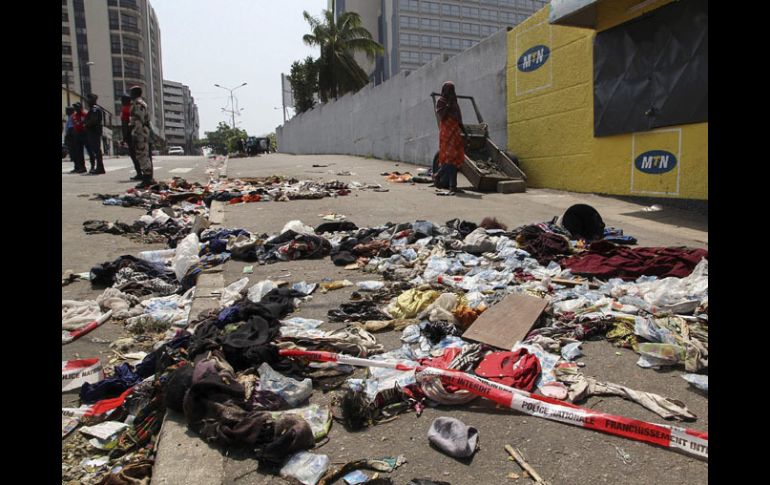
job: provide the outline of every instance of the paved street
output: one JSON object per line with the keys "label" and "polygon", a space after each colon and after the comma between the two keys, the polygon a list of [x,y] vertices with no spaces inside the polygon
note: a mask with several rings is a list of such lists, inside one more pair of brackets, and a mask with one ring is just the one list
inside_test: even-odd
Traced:
{"label": "paved street", "polygon": [[[333,463],[403,454],[409,462],[388,475],[398,485],[416,477],[447,481],[453,484],[482,483],[531,483],[526,477],[515,481],[505,477],[511,472],[522,473],[503,450],[505,443],[519,448],[542,477],[553,484],[584,483],[707,483],[708,464],[661,448],[508,411],[478,399],[468,406],[427,408],[419,418],[414,412],[404,413],[391,422],[351,434],[337,423],[332,425],[328,443],[316,451],[328,455]],[[226,205],[222,227],[239,228],[258,233],[276,233],[290,220],[298,219],[311,226],[319,225],[323,214],[340,213],[360,227],[425,219],[442,224],[454,217],[477,222],[490,215],[511,227],[553,219],[576,202],[597,207],[607,226],[617,226],[638,239],[638,246],[673,246],[708,247],[707,216],[668,208],[656,213],[644,212],[644,206],[608,197],[529,188],[525,194],[478,194],[470,191],[456,197],[438,197],[429,185],[388,184],[380,173],[414,171],[419,167],[401,163],[347,156],[299,156],[273,154],[252,158],[228,160],[228,178],[281,175],[305,179],[341,180],[383,184],[389,192],[353,191],[347,197]],[[88,198],[95,193],[120,193],[136,183],[127,181],[134,171],[128,158],[105,159],[107,174],[96,177],[65,174],[72,164],[62,163],[62,271],[86,272],[95,264],[149,249],[162,249],[162,244],[138,244],[125,237],[106,234],[85,235],[81,224],[87,219],[132,222],[145,213],[141,209],[107,206]],[[583,343],[584,374],[682,401],[699,418],[686,426],[703,431],[708,431],[708,400],[679,377],[683,371],[657,371],[636,366],[638,355],[630,350],[616,348],[603,339]],[[318,260],[302,260],[255,267],[248,286],[267,278],[297,281],[319,282],[324,278],[364,281],[380,276],[337,268],[326,258]],[[479,429],[480,450],[469,460],[455,460],[429,447],[426,431],[435,417],[451,416]],[[240,485],[286,483],[281,479],[258,472],[256,461],[241,453],[223,451],[193,465],[222,471],[219,483]],[[112,355],[107,343],[125,334],[120,326],[110,322],[62,349],[62,359],[101,357],[106,364]],[[179,176],[191,181],[205,181],[206,160],[201,157],[155,157],[157,180]],[[591,397],[582,406],[651,422],[664,422],[659,416],[631,402],[617,397]],[[327,311],[348,300],[354,287],[316,294],[293,315],[327,320]],[[62,288],[62,299],[95,299],[102,290],[92,290],[88,282],[78,281]],[[225,285],[243,277],[242,267],[253,264],[230,260],[220,270]],[[377,340],[389,350],[400,346],[400,332],[376,333]],[[208,446],[188,432],[185,443],[160,443],[181,450]],[[153,483],[187,483],[184,476],[153,475]],[[62,406],[77,406],[77,392],[62,394]],[[331,395],[314,391],[311,403],[329,403]],[[327,322],[321,328],[328,331],[345,325]],[[471,185],[460,175],[459,186],[467,190]],[[623,452],[630,456],[630,461],[619,458]],[[336,175],[347,170],[352,175]]]}

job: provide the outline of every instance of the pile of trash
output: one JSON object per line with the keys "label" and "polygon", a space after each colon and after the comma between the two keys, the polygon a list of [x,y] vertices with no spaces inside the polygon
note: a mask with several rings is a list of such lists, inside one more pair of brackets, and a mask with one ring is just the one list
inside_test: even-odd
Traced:
{"label": "pile of trash", "polygon": [[[354,430],[390,420],[411,409],[419,415],[425,406],[462,405],[481,397],[544,418],[590,427],[586,422],[565,417],[572,413],[598,413],[577,406],[590,395],[618,396],[637,403],[667,420],[690,421],[697,419],[683,402],[582,374],[578,359],[582,340],[596,335],[637,352],[641,368],[681,367],[689,383],[708,392],[708,252],[700,249],[622,247],[604,240],[586,244],[552,221],[508,229],[490,219],[481,224],[456,219],[441,225],[422,220],[360,229],[350,221],[331,221],[314,228],[292,220],[277,234],[253,234],[239,228],[193,229],[171,249],[147,252],[94,266],[89,274],[92,284],[106,289],[94,302],[62,301],[63,342],[106,317],[121,321],[131,336],[111,344],[123,362],[110,368],[92,359],[63,362],[63,390],[79,389],[82,406],[62,410],[62,438],[78,428],[78,440],[89,438],[93,453],[86,457],[64,450],[63,477],[83,483],[117,483],[120,473],[150,473],[155,441],[166,407],[183,414],[190,429],[206,441],[249,450],[255,458],[281,475],[315,485],[350,476],[350,483],[378,483],[360,470],[386,473],[406,462],[405,456],[361,460],[334,466],[326,455],[307,452],[327,437],[333,419]],[[333,264],[372,275],[373,280],[358,282],[349,302],[328,311],[328,321],[348,324],[339,330],[325,330],[323,321],[289,316],[317,291],[330,291],[352,285],[350,281],[282,283],[266,280],[249,287],[245,277],[222,289],[220,307],[197,315],[189,314],[199,271],[231,259],[268,263],[329,256]],[[474,454],[479,431],[447,416],[432,424],[427,439],[440,451],[459,458]],[[276,199],[348,189],[272,180],[265,194]],[[389,350],[377,341],[376,332],[400,331],[401,347]],[[310,403],[315,389],[337,389],[331,406]],[[242,182],[218,186],[217,194],[251,193],[253,186]],[[638,422],[672,434],[686,431],[681,428]],[[697,433],[689,439],[705,441],[707,460],[707,433]],[[365,367],[365,374],[354,376],[355,367]],[[626,419],[602,413],[607,421]],[[609,237],[623,236],[613,228]]]}

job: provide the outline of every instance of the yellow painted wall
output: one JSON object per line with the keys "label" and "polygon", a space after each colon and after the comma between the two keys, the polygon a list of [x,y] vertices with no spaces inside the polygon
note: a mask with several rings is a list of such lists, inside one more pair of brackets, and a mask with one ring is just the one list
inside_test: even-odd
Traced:
{"label": "yellow painted wall", "polygon": [[[605,194],[684,198],[708,200],[708,124],[704,123],[667,127],[652,131],[604,137],[593,137],[593,46],[594,30],[548,24],[547,6],[508,33],[507,97],[508,119],[508,148],[517,155],[528,178],[528,186]],[[597,5],[597,30],[605,30],[670,2],[666,0],[651,3],[640,9],[633,9],[639,0],[614,0]],[[668,172],[656,175],[646,174],[635,168],[634,161],[639,154],[650,150],[667,150],[677,157],[677,166]],[[550,56],[538,69],[528,72],[517,70],[517,60],[526,50],[539,45],[549,46]]]}

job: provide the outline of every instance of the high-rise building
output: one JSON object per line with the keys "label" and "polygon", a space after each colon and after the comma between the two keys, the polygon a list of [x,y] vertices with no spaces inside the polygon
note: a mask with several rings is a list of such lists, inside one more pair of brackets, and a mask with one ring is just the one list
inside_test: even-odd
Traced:
{"label": "high-rise building", "polygon": [[157,17],[148,0],[62,0],[62,85],[67,84],[84,95],[91,92],[99,95],[99,104],[115,113],[120,113],[120,95],[127,92],[131,86],[137,85],[143,88],[143,97],[148,104],[153,132],[164,139],[162,68],[160,33]]}
{"label": "high-rise building", "polygon": [[194,145],[198,138],[199,125],[197,108],[188,86],[181,83],[168,80],[163,80],[163,88],[164,110],[166,142],[168,146],[182,146],[188,155],[194,153]]}
{"label": "high-rise building", "polygon": [[443,54],[453,55],[469,48],[501,29],[517,25],[550,2],[546,0],[328,0],[328,8],[331,9],[333,3],[337,15],[347,11],[354,11],[361,15],[363,24],[385,49],[384,56],[378,57],[375,63],[368,62],[363,55],[357,55],[356,59],[376,85],[402,71],[412,71]]}

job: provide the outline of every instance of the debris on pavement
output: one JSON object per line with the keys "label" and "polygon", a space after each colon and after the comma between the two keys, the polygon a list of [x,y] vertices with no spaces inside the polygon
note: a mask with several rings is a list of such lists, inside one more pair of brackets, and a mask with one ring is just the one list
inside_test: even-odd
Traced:
{"label": "debris on pavement", "polygon": [[529,463],[527,463],[519,450],[514,448],[510,445],[505,445],[505,449],[509,454],[522,468],[530,477],[532,477],[535,483],[541,485],[549,485],[549,482],[546,482]]}
{"label": "debris on pavement", "polygon": [[429,442],[443,452],[455,458],[466,458],[472,456],[475,452],[478,446],[478,431],[475,427],[468,426],[458,419],[449,417],[439,417],[433,421],[428,431],[428,438]]}
{"label": "debris on pavement", "polygon": [[[129,333],[111,344],[116,361],[73,381],[65,391],[63,361],[63,392],[77,391],[83,407],[62,409],[63,477],[85,483],[121,483],[121,476],[139,480],[149,477],[158,433],[167,407],[182,413],[190,431],[204,440],[224,447],[245,449],[278,474],[311,484],[369,479],[359,469],[387,473],[404,462],[402,457],[330,464],[329,457],[311,452],[328,435],[333,417],[350,429],[360,429],[393,419],[412,409],[418,416],[425,406],[463,406],[479,397],[528,414],[684,451],[707,461],[708,433],[637,421],[633,432],[618,431],[629,419],[572,405],[590,395],[616,395],[635,401],[666,419],[695,420],[683,402],[582,375],[576,363],[583,340],[603,338],[638,353],[642,368],[667,366],[693,373],[682,376],[699,387],[708,369],[708,251],[682,248],[626,248],[604,240],[587,245],[552,221],[513,228],[455,220],[442,224],[419,220],[364,228],[336,217],[316,228],[290,220],[279,233],[255,234],[240,228],[193,228],[195,216],[206,216],[211,202],[282,201],[342,196],[365,185],[268,177],[192,184],[181,179],[103,199],[148,210],[139,234],[164,236],[167,249],[96,264],[90,272],[91,287],[104,291],[95,301],[62,300],[63,341],[94,329],[105,314]],[[366,275],[359,281],[261,281],[248,288],[248,277],[229,283],[216,294],[214,309],[190,315],[199,273],[231,259],[255,264],[329,257],[329,266],[354,267]],[[479,431],[448,415],[432,422],[428,441],[451,456],[468,457],[477,451]],[[296,312],[320,286],[322,293],[354,285],[350,299],[327,311],[327,321],[299,317]],[[124,226],[92,220],[89,229],[125,236]],[[373,332],[398,331],[399,347],[387,349]],[[546,483],[514,449],[505,449],[537,483]],[[330,406],[318,404],[319,391],[336,388]],[[613,425],[606,431],[593,424],[592,415]],[[393,172],[388,181],[407,181],[405,175]],[[666,435],[666,444],[652,439],[646,433]],[[100,362],[82,359],[83,370]],[[364,374],[353,374],[354,367],[366,367]],[[416,479],[409,483],[447,483]],[[620,229],[608,236],[625,237]]]}

